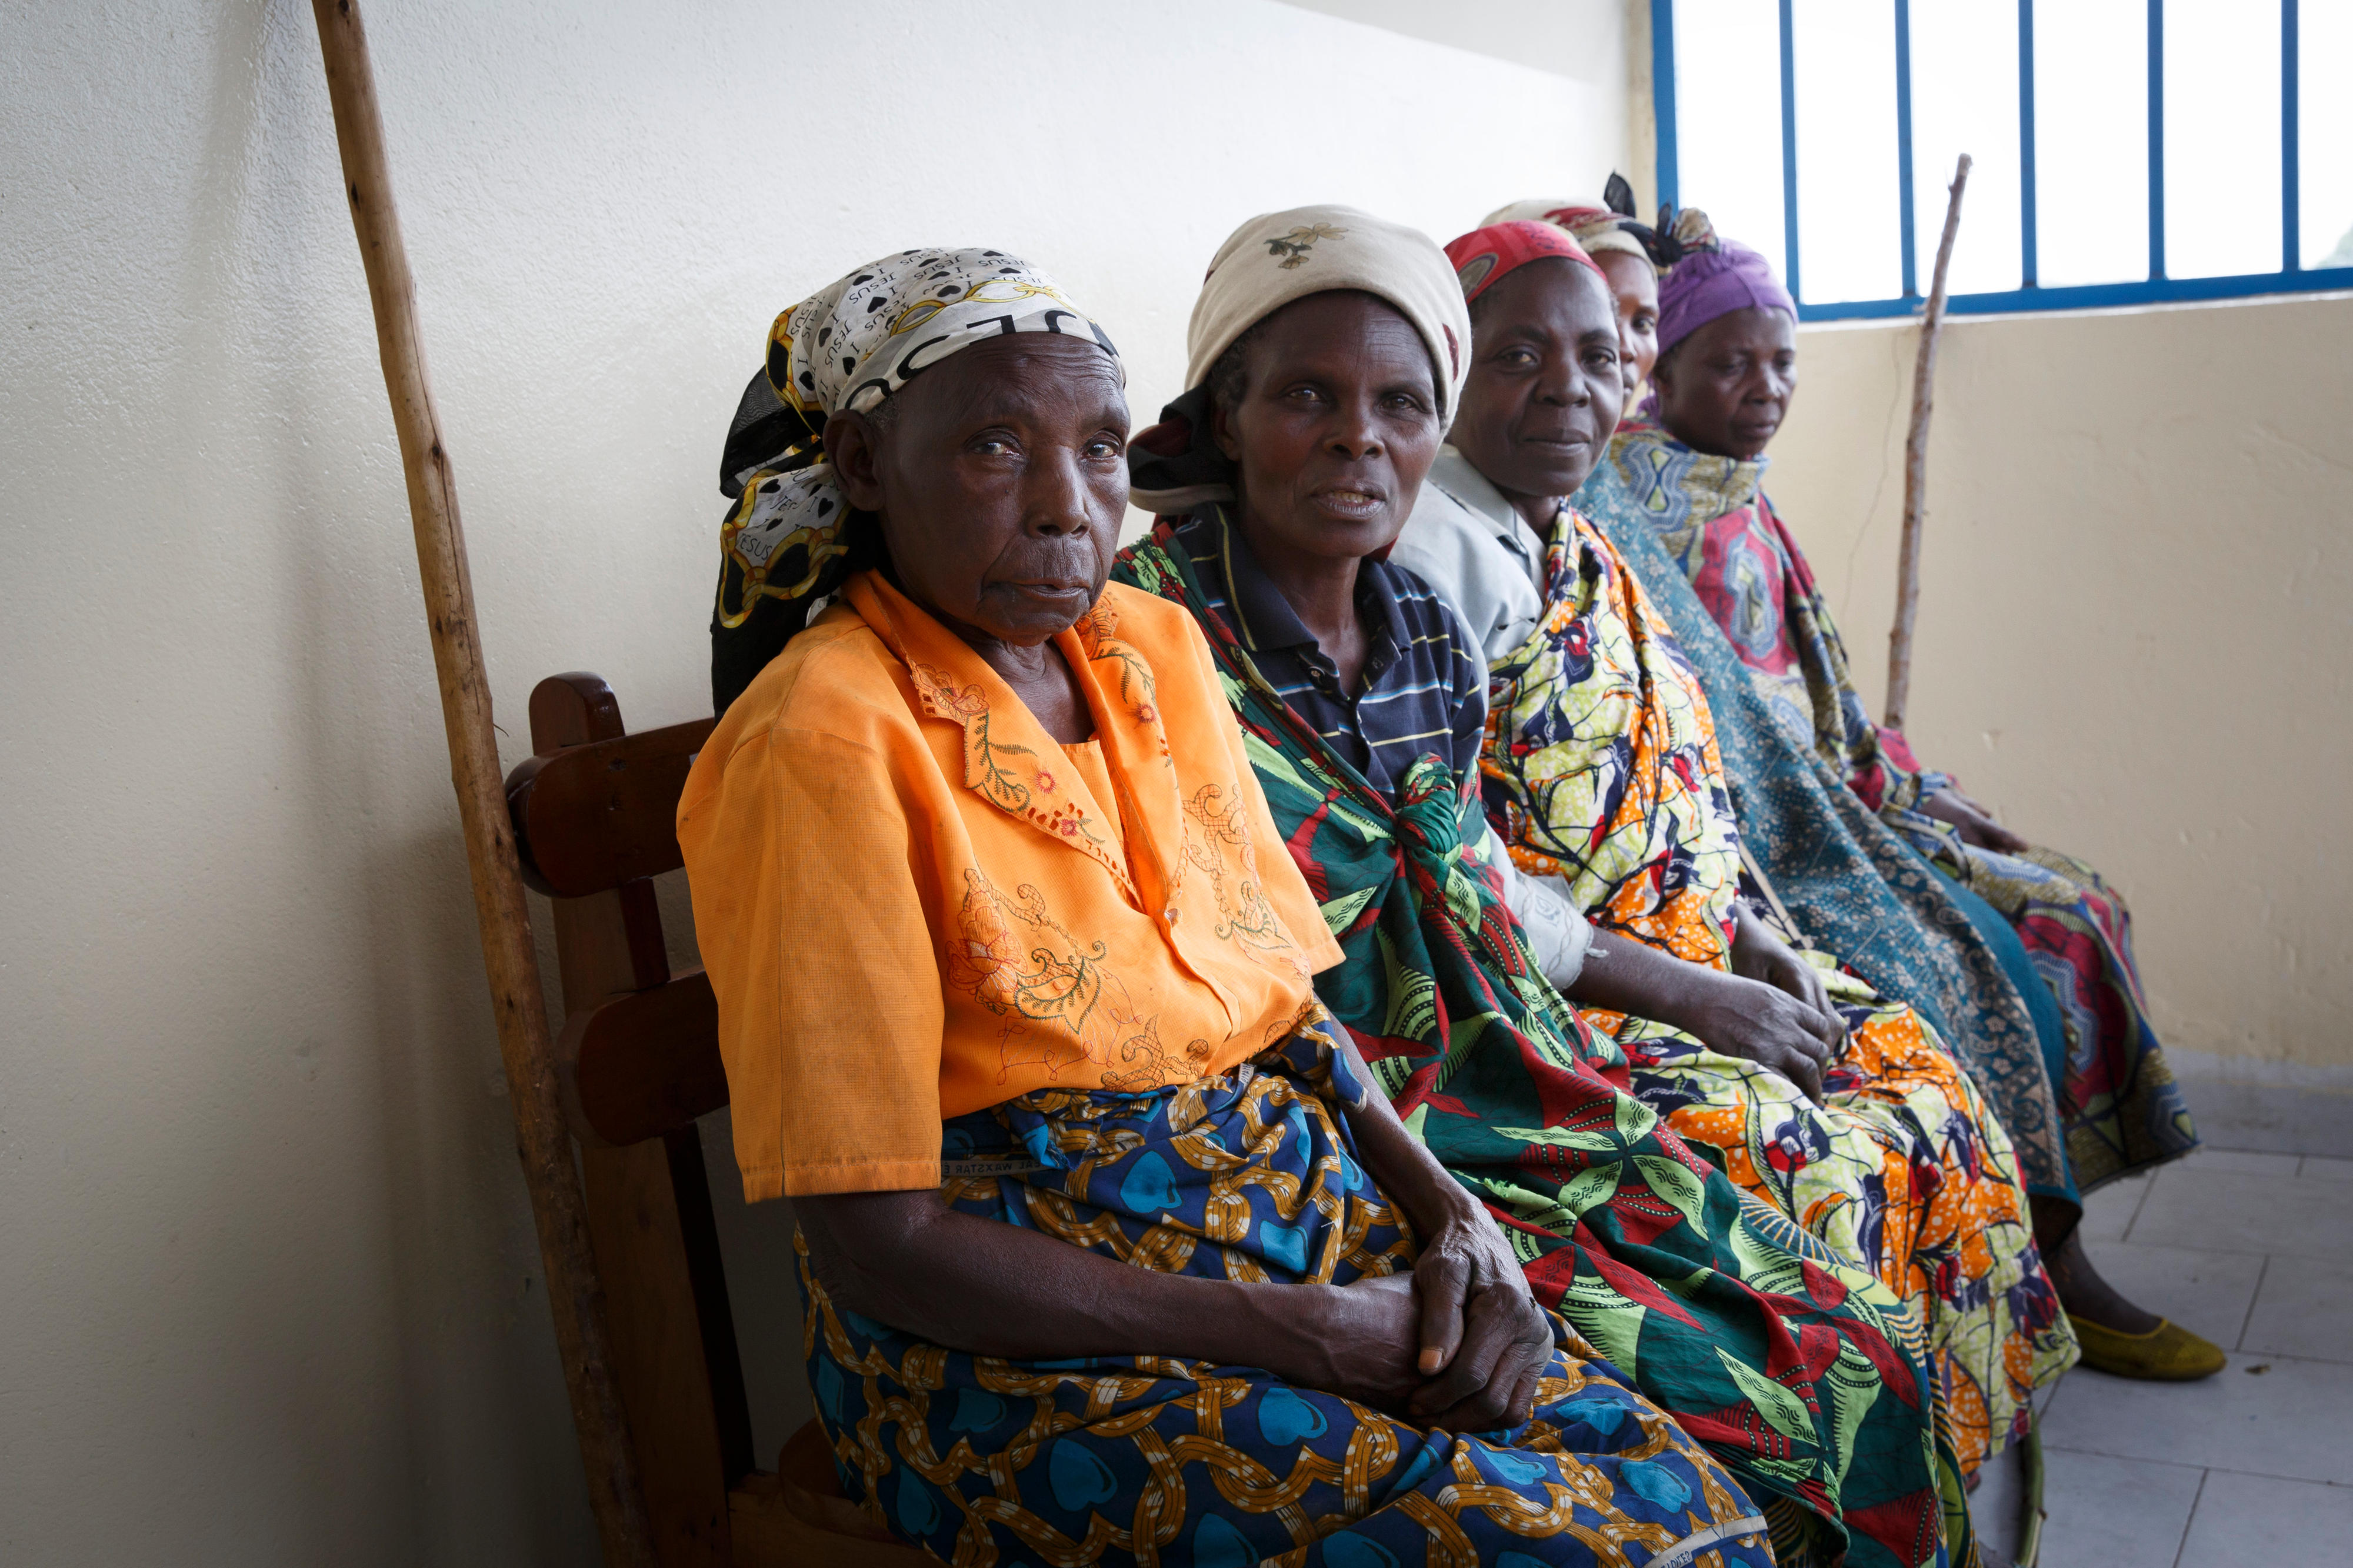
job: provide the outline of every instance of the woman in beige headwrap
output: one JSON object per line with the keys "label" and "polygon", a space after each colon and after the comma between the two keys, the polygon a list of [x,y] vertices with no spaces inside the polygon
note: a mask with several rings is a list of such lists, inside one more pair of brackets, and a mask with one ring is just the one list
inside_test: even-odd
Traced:
{"label": "woman in beige headwrap", "polygon": [[[1317,977],[1318,996],[1349,1031],[1401,1117],[1504,1226],[1535,1290],[1732,1469],[1766,1510],[1780,1563],[1915,1564],[1931,1553],[1939,1511],[1953,1563],[1968,1561],[1958,1456],[1943,1441],[1938,1381],[1896,1296],[1847,1256],[1817,1244],[1693,1150],[1658,1110],[1629,1092],[1626,1058],[1546,983],[1575,985],[1592,932],[1573,905],[1554,895],[1535,904],[1488,826],[1481,788],[1488,673],[1479,645],[1424,581],[1384,558],[1413,509],[1444,432],[1478,378],[1471,312],[1449,259],[1421,233],[1350,209],[1312,208],[1250,219],[1218,252],[1191,319],[1187,393],[1130,447],[1137,499],[1162,514],[1152,539],[1124,553],[1116,574],[1187,607],[1208,639],[1281,838],[1303,868],[1345,958]],[[1604,323],[1595,363],[1616,405],[1615,343]],[[1637,963],[1610,937],[1609,973]],[[1750,1006],[1788,999],[1760,984]],[[1807,1009],[1832,1039],[1844,1026]]]}

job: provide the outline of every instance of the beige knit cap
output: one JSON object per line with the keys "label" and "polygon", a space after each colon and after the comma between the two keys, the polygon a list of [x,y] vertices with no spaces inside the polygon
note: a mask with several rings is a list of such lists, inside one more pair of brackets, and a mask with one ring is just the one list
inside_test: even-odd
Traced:
{"label": "beige knit cap", "polygon": [[1248,329],[1293,300],[1329,290],[1356,289],[1372,293],[1398,309],[1417,330],[1443,374],[1439,390],[1440,425],[1451,425],[1466,373],[1472,328],[1454,269],[1439,246],[1422,232],[1344,205],[1314,205],[1253,217],[1235,230],[1214,257],[1188,324],[1187,388],[1203,385],[1219,356]]}

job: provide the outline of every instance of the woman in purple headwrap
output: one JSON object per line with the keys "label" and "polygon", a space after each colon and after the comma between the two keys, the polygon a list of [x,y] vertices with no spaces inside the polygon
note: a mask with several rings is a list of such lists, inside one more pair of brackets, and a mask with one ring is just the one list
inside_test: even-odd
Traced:
{"label": "woman in purple headwrap", "polygon": [[1947,775],[1921,766],[1900,732],[1873,724],[1855,689],[1839,634],[1802,552],[1761,489],[1765,448],[1780,426],[1796,386],[1795,304],[1760,254],[1714,234],[1702,213],[1686,209],[1672,227],[1684,254],[1662,279],[1653,391],[1577,499],[1654,591],[1704,679],[1745,837],[1810,938],[1845,957],[1879,989],[1926,1012],[1978,1076],[2014,1140],[2030,1184],[2037,1236],[2089,1364],[2122,1375],[2180,1380],[2211,1374],[2225,1362],[2216,1346],[2128,1302],[2097,1276],[2074,1233],[2083,1192],[2188,1152],[2197,1142],[2185,1102],[2147,1019],[2123,899],[2088,865],[2008,832]]}

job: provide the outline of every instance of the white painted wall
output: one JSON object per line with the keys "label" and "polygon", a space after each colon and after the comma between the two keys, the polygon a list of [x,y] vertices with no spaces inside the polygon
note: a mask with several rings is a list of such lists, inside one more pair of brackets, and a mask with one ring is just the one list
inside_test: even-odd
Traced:
{"label": "white painted wall", "polygon": [[[395,450],[307,6],[295,0],[77,0],[0,10],[0,1559],[10,1563],[572,1563],[588,1560],[587,1523],[487,1013]],[[530,685],[565,668],[605,672],[639,725],[703,711],[721,432],[776,311],[872,255],[914,243],[994,243],[1037,259],[1099,314],[1128,353],[1141,416],[1177,390],[1183,323],[1208,256],[1242,216],[1309,199],[1349,201],[1451,236],[1501,201],[1594,180],[1623,156],[1610,89],[1262,0],[972,7],[927,3],[371,0],[375,59],[438,393],[465,506],[492,684],[518,760]],[[767,1447],[791,1419],[793,1307],[775,1268],[776,1215],[731,1216],[741,1322]]]}
{"label": "white painted wall", "polygon": [[[1583,87],[1570,141],[1554,148],[1546,184],[1488,200],[1472,219],[1512,199],[1583,196],[1597,202],[1609,172],[1623,172],[1648,194],[1654,175],[1654,127],[1651,124],[1649,0],[1287,0],[1302,8],[1366,23],[1413,37],[1566,76]],[[1498,132],[1510,135],[1506,121],[1498,121]]]}

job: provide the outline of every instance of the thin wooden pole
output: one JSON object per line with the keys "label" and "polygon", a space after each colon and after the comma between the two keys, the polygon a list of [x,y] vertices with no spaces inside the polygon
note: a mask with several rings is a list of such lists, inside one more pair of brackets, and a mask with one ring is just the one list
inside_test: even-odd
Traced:
{"label": "thin wooden pole", "polygon": [[548,1022],[502,782],[453,477],[430,394],[410,273],[388,176],[382,125],[364,29],[353,0],[313,0],[349,200],[372,299],[382,363],[398,437],[480,931],[525,1182],[532,1200],[550,1301],[594,1510],[609,1568],[650,1568],[655,1560],[626,1417],[610,1363],[603,1294],[596,1273],[571,1140],[559,1100]]}
{"label": "thin wooden pole", "polygon": [[1915,365],[1911,423],[1906,447],[1905,506],[1902,524],[1897,604],[1892,629],[1884,725],[1900,731],[1905,723],[1918,595],[1921,540],[1925,517],[1926,463],[1937,350],[1946,311],[1948,270],[1972,158],[1962,153],[1951,185]]}

